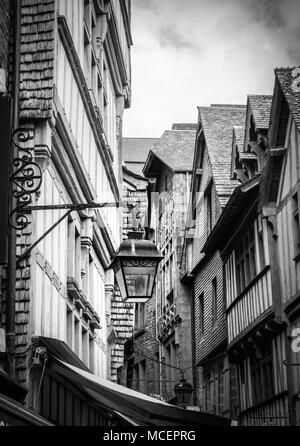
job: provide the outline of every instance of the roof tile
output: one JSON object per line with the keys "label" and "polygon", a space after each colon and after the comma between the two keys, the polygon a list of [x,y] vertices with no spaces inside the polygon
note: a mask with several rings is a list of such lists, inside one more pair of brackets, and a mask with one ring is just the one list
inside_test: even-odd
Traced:
{"label": "roof tile", "polygon": [[55,4],[54,0],[23,0],[22,4],[21,29],[21,43],[20,50],[21,54],[20,77],[20,118],[49,118],[51,115],[51,111],[53,95],[54,69],[54,36],[55,14]]}
{"label": "roof tile", "polygon": [[231,172],[232,141],[233,135],[233,127],[241,127],[245,125],[246,111],[246,106],[224,105],[214,106],[210,107],[199,107],[199,118],[202,124],[204,134],[208,151],[217,192],[222,206],[226,205],[229,198],[235,188],[239,183],[235,180],[230,180]]}
{"label": "roof tile", "polygon": [[153,147],[152,152],[165,164],[175,171],[192,171],[196,134],[196,128],[193,130],[167,130]]}
{"label": "roof tile", "polygon": [[295,121],[298,129],[300,132],[300,67],[289,67],[285,68],[276,68],[275,73],[283,92]]}
{"label": "roof tile", "polygon": [[248,95],[248,98],[256,128],[259,129],[267,129],[269,128],[271,108],[272,102],[272,95]]}

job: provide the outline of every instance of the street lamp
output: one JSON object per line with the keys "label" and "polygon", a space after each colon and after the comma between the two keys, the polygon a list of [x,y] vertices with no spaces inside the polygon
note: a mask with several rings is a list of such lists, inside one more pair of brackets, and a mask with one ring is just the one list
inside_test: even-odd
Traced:
{"label": "street lamp", "polygon": [[180,383],[176,383],[174,387],[174,390],[176,397],[177,402],[185,406],[189,404],[190,402],[193,391],[193,388],[191,384],[186,381],[184,377],[182,371],[182,376],[180,380]]}
{"label": "street lamp", "polygon": [[121,243],[120,247],[113,260],[111,265],[115,273],[122,297],[125,302],[134,303],[141,303],[146,302],[152,297],[158,265],[163,258],[161,254],[154,243],[148,240],[141,239],[141,232],[130,232],[129,239]]}

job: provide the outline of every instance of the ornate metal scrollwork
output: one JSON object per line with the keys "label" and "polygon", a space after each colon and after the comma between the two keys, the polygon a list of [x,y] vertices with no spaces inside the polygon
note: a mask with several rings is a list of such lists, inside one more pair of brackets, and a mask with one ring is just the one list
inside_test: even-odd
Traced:
{"label": "ornate metal scrollwork", "polygon": [[32,197],[34,193],[38,192],[41,187],[42,181],[42,173],[38,164],[34,160],[32,154],[34,147],[29,144],[34,141],[34,132],[32,129],[22,128],[18,128],[13,132],[12,139],[12,150],[16,152],[16,156],[13,160],[13,172],[10,177],[10,183],[12,186],[12,195],[16,200],[16,204],[10,211],[10,225],[17,230],[25,229],[29,225],[28,215],[26,209],[32,202]]}
{"label": "ornate metal scrollwork", "polygon": [[130,267],[155,267],[157,264],[157,262],[152,260],[144,259],[124,259],[122,260],[123,266]]}

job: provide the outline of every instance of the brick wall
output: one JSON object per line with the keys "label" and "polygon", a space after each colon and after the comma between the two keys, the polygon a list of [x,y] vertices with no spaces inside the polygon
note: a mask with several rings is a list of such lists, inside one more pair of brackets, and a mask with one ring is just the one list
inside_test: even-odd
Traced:
{"label": "brick wall", "polygon": [[154,381],[157,377],[155,375],[155,369],[156,365],[155,360],[155,356],[158,352],[158,342],[156,338],[156,318],[155,299],[154,295],[151,300],[147,302],[146,307],[146,323],[145,330],[143,334],[134,338],[134,365],[144,360],[146,361],[146,382],[144,390],[147,394],[159,393],[157,387]]}
{"label": "brick wall", "polygon": [[[226,320],[224,312],[223,285],[223,265],[219,253],[215,253],[195,274],[195,290],[194,303],[195,325],[196,359],[196,364],[203,359],[210,353],[214,351],[221,343],[226,342],[227,336],[227,329]],[[217,289],[217,321],[213,326],[212,321],[212,282],[216,277]],[[199,297],[203,294],[204,298],[204,335],[200,334],[199,310],[200,304]]]}
{"label": "brick wall", "polygon": [[112,298],[111,303],[111,320],[113,328],[115,332],[116,337],[112,347],[111,348],[111,360],[110,379],[114,382],[118,382],[118,369],[123,366],[124,360],[124,345],[126,341],[132,337],[132,333],[134,317],[134,308],[132,304],[127,304],[123,302],[119,292],[115,291]]}
{"label": "brick wall", "polygon": [[[204,154],[203,169],[203,173],[201,179],[201,186],[199,194],[201,197],[198,210],[197,208],[196,220],[195,235],[193,242],[193,256],[192,263],[193,269],[204,258],[204,254],[201,252],[205,243],[207,239],[207,233],[206,228],[207,222],[206,205],[204,195],[206,189],[212,179],[212,171],[207,151],[206,149]],[[221,214],[222,210],[214,183],[212,189],[212,226],[214,226],[218,219]]]}
{"label": "brick wall", "polygon": [[[192,243],[192,264],[194,269],[198,264],[199,266],[195,273],[194,286],[195,293],[194,298],[195,332],[196,352],[196,363],[204,358],[226,340],[227,336],[226,320],[224,316],[223,285],[223,265],[219,253],[215,253],[212,257],[208,258],[201,252],[208,236],[207,227],[207,202],[205,196],[205,192],[212,180],[212,170],[207,150],[205,150],[203,161],[203,173],[201,179],[199,196],[201,197],[196,213],[196,221],[195,236]],[[212,227],[215,225],[222,211],[217,193],[214,184],[212,184],[211,194],[212,220]],[[212,328],[212,281],[216,278],[217,284],[217,324]],[[204,335],[200,337],[199,306],[199,297],[203,293],[204,297]]]}

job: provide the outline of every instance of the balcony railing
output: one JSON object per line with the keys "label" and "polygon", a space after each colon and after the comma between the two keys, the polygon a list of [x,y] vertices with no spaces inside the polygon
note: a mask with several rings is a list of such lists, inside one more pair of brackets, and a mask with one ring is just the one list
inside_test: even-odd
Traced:
{"label": "balcony railing", "polygon": [[245,289],[232,303],[227,309],[228,336],[229,344],[246,329],[254,324],[255,321],[269,309],[272,307],[272,297],[271,278],[270,267],[266,266]]}
{"label": "balcony railing", "polygon": [[163,309],[163,313],[159,318],[157,324],[158,338],[161,339],[167,337],[172,332],[176,325],[180,320],[180,316],[178,314],[176,310],[176,306],[175,304],[169,305],[167,304]]}
{"label": "balcony railing", "polygon": [[242,412],[240,416],[240,420],[239,424],[246,426],[288,426],[290,423],[288,403],[288,396],[286,392],[283,392],[282,394],[275,396],[270,400],[255,407],[253,407],[244,412]]}

